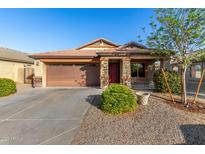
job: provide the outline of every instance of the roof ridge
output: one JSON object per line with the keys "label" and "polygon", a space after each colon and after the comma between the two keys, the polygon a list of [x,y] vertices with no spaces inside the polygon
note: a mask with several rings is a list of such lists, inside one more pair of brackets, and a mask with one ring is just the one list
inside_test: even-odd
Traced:
{"label": "roof ridge", "polygon": [[84,47],[94,43],[98,41],[102,40],[117,47],[120,46],[115,43],[109,40],[102,37],[99,38],[95,39],[94,40],[84,44],[81,46],[75,49],[77,49],[78,50]]}
{"label": "roof ridge", "polygon": [[133,45],[141,49],[147,49],[147,47],[146,46],[135,41],[131,41],[126,43],[125,44],[118,47],[117,49],[121,49],[125,48],[130,45]]}
{"label": "roof ridge", "polygon": [[29,54],[29,53],[22,51],[11,48],[5,47],[0,47],[0,49],[4,49],[12,51],[21,53],[25,54]]}

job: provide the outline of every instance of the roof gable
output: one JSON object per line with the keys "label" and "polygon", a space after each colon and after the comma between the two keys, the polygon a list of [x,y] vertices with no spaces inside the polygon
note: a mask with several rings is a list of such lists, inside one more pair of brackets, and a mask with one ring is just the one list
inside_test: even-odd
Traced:
{"label": "roof gable", "polygon": [[97,39],[88,43],[87,43],[83,45],[76,49],[79,50],[89,50],[87,49],[91,50],[94,49],[92,50],[100,49],[98,50],[103,49],[118,48],[116,47],[120,46],[110,41],[103,38],[98,38],[100,39]]}
{"label": "roof gable", "polygon": [[143,45],[136,42],[129,42],[123,45],[118,47],[117,50],[132,50],[143,49],[147,49],[147,47]]}
{"label": "roof gable", "polygon": [[113,54],[117,55],[117,54],[121,55],[126,54],[147,54],[149,55],[152,51],[144,46],[135,42],[130,42],[125,44],[121,46],[118,45],[113,43],[112,42],[102,38],[101,38],[90,42],[78,48],[71,50],[57,51],[47,52],[36,54],[31,55],[31,57],[36,58],[74,58],[76,57],[85,58],[87,57],[92,58],[105,54],[113,55]]}

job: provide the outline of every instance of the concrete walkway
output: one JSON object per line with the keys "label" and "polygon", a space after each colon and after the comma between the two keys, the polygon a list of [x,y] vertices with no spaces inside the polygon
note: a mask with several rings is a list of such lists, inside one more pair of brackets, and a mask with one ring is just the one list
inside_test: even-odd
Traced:
{"label": "concrete walkway", "polygon": [[3,99],[0,99],[0,144],[70,144],[76,134],[77,133],[82,120],[89,107],[92,102],[95,95],[101,93],[101,89],[91,88],[36,88],[34,89],[28,89],[26,92],[13,95]]}
{"label": "concrete walkway", "polygon": [[[205,94],[201,93],[199,93],[198,96],[198,98],[202,98],[205,99]],[[187,92],[187,94],[191,96],[195,96],[196,92]]]}

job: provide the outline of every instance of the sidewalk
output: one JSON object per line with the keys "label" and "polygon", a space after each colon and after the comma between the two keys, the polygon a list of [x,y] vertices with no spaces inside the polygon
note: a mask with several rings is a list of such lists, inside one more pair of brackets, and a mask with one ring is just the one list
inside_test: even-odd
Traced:
{"label": "sidewalk", "polygon": [[[198,96],[200,98],[204,98],[205,100],[205,94],[201,93],[199,93]],[[187,92],[188,95],[195,96],[195,92]]]}

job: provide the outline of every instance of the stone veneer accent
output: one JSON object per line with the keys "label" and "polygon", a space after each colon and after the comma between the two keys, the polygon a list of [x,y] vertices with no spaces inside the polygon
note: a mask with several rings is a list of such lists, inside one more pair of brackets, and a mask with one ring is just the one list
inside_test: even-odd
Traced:
{"label": "stone veneer accent", "polygon": [[147,72],[146,79],[148,82],[148,84],[153,84],[153,77],[155,72],[155,68],[154,63],[156,62],[151,60],[147,62],[147,66],[146,70]]}
{"label": "stone veneer accent", "polygon": [[125,57],[123,58],[122,59],[122,82],[123,84],[129,86],[127,87],[131,87],[131,70],[130,61],[131,61],[129,57]]}
{"label": "stone veneer accent", "polygon": [[100,58],[100,64],[101,62],[100,67],[100,86],[103,90],[104,89],[108,86],[109,82],[109,71],[108,73],[109,69],[109,59],[106,57],[102,57],[104,58]]}

